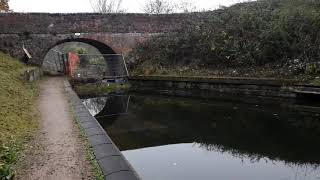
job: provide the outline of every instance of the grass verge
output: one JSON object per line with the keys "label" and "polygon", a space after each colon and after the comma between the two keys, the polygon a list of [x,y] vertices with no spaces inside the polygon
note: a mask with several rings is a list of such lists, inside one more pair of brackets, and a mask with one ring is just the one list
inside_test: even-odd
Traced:
{"label": "grass verge", "polygon": [[76,124],[80,131],[80,135],[83,140],[85,149],[86,156],[87,160],[89,160],[91,164],[93,172],[94,177],[95,175],[96,180],[104,180],[104,175],[97,161],[93,151],[92,147],[89,143],[86,137],[85,133],[83,129],[80,125],[76,119],[75,117],[74,120]]}
{"label": "grass verge", "polygon": [[17,60],[1,52],[0,53],[0,125],[0,180],[12,179],[14,175],[12,165],[17,162],[19,156],[26,147],[36,129],[38,128],[37,113],[34,103],[39,94],[39,89],[37,83],[24,82],[23,74],[29,67],[21,63]]}
{"label": "grass verge", "polygon": [[104,180],[104,175],[98,163],[93,151],[92,147],[88,141],[84,130],[79,123],[74,115],[75,115],[75,112],[73,110],[72,104],[70,100],[70,98],[68,98],[69,108],[70,106],[70,112],[72,116],[72,118],[76,126],[79,130],[80,134],[79,134],[82,141],[85,149],[86,159],[90,162],[92,169],[93,175],[95,176],[96,180]]}

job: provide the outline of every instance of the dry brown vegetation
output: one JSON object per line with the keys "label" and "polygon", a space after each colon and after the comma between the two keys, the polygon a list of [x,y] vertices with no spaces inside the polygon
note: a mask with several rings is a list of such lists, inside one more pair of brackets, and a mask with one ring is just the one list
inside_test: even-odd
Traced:
{"label": "dry brown vegetation", "polygon": [[307,78],[313,78],[319,74],[319,64],[315,64],[320,60],[320,53],[319,49],[320,43],[320,2],[313,0],[260,0],[251,2],[237,4],[227,8],[224,8],[209,12],[191,14],[182,32],[163,34],[139,45],[131,54],[132,61],[131,70],[135,75],[162,74],[206,75],[213,76],[243,76],[266,77],[285,77],[290,78],[307,75]]}

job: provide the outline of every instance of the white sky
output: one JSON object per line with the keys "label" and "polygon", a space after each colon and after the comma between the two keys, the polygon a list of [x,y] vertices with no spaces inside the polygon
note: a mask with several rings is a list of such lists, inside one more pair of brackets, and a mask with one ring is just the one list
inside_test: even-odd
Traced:
{"label": "white sky", "polygon": [[[9,4],[11,9],[12,9],[16,12],[41,12],[62,13],[88,12],[93,11],[89,0],[10,0]],[[200,9],[213,9],[219,7],[219,5],[228,6],[235,3],[242,1],[240,0],[185,0],[191,2],[196,5]],[[142,8],[144,4],[145,4],[147,0],[123,0],[122,7],[128,11],[126,12],[133,12],[137,13],[142,12]],[[181,0],[170,0],[170,2],[178,2]]]}

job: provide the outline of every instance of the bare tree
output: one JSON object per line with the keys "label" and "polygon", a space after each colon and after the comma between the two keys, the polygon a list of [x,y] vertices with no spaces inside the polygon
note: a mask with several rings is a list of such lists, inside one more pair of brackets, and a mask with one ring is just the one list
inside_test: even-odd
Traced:
{"label": "bare tree", "polygon": [[145,5],[143,8],[143,10],[145,13],[152,14],[167,14],[175,12],[176,8],[176,5],[172,4],[169,2],[165,0],[149,0]]}
{"label": "bare tree", "polygon": [[123,9],[121,9],[122,0],[90,0],[92,7],[95,12],[104,13],[123,13],[126,11]]}
{"label": "bare tree", "polygon": [[11,11],[8,4],[9,0],[0,0],[0,12],[11,12]]}
{"label": "bare tree", "polygon": [[198,7],[195,5],[193,1],[185,0],[179,2],[181,3],[171,3],[170,1],[162,0],[149,0],[145,5],[142,10],[146,13],[151,14],[161,14],[180,13],[186,13],[195,12],[199,11]]}
{"label": "bare tree", "polygon": [[188,13],[192,12],[196,12],[199,11],[198,7],[192,2],[185,0],[183,1],[182,1],[177,5],[178,9],[179,12]]}

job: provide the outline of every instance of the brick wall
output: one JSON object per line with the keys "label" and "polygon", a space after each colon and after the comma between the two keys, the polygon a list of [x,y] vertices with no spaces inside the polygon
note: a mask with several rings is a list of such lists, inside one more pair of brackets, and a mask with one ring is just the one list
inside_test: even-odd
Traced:
{"label": "brick wall", "polygon": [[[103,44],[113,50],[113,52],[127,55],[137,44],[146,40],[151,37],[160,33],[175,32],[179,31],[190,15],[184,14],[157,15],[135,14],[96,14],[92,13],[70,14],[27,13],[0,13],[0,50],[13,56],[20,59],[24,57],[24,53],[22,49],[23,44],[34,58],[29,62],[35,65],[41,66],[44,58],[49,49],[62,42],[69,41],[74,41],[86,43],[86,39],[92,40]],[[81,33],[81,37],[76,37],[74,33]]]}
{"label": "brick wall", "polygon": [[0,34],[27,34],[31,33],[42,34],[50,33],[55,34],[65,34],[79,32],[83,33],[88,32],[92,33],[95,32],[124,33],[149,33],[170,32],[179,30],[184,21],[190,15],[182,14],[160,15],[132,14],[95,14],[91,13],[73,14],[58,14],[36,13],[0,13]]}

